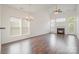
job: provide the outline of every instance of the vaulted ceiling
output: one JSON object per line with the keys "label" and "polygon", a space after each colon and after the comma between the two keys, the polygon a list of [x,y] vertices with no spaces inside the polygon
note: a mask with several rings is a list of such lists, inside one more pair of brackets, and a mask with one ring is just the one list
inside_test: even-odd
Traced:
{"label": "vaulted ceiling", "polygon": [[57,4],[59,5],[53,4],[10,4],[12,5],[8,5],[14,8],[19,9],[23,11],[30,12],[36,12],[45,11],[52,12],[56,7],[56,6],[62,10],[63,12],[74,11],[76,9],[76,5],[72,4]]}

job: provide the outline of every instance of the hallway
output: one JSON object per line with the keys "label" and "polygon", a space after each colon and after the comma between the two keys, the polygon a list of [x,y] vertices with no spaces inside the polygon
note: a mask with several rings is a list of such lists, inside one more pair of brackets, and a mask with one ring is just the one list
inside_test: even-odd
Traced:
{"label": "hallway", "polygon": [[43,35],[42,35],[34,37],[27,39],[22,40],[15,42],[10,43],[2,45],[2,52],[0,53],[5,54],[71,54],[76,53],[74,54],[79,53],[79,42],[78,44],[79,40],[73,35],[66,35],[62,36],[64,35],[50,34],[45,34]]}

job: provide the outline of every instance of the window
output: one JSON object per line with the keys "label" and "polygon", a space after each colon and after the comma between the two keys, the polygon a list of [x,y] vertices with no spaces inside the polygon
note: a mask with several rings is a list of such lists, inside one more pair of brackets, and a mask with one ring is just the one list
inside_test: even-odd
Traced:
{"label": "window", "polygon": [[30,22],[28,20],[15,17],[11,17],[10,20],[10,35],[13,36],[19,36],[20,35],[29,34],[30,30]]}
{"label": "window", "polygon": [[21,29],[21,19],[13,17],[11,17],[10,20],[10,33],[12,36],[16,35],[20,35],[21,31],[20,27]]}
{"label": "window", "polygon": [[75,33],[75,31],[76,21],[75,17],[68,17],[67,21],[68,23],[68,32],[71,33]]}
{"label": "window", "polygon": [[30,30],[30,23],[27,18],[27,20],[25,19],[23,19],[22,22],[22,34],[29,34]]}
{"label": "window", "polygon": [[52,19],[51,22],[51,27],[55,27],[55,19]]}
{"label": "window", "polygon": [[56,26],[59,27],[65,27],[66,23],[65,25],[66,19],[64,18],[56,18]]}
{"label": "window", "polygon": [[56,22],[65,22],[67,20],[64,18],[60,18],[56,19]]}

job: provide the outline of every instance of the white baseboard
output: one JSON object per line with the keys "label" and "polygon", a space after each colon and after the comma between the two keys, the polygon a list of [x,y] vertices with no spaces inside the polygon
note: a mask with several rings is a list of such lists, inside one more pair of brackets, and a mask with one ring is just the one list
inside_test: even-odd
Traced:
{"label": "white baseboard", "polygon": [[33,37],[35,37],[41,35],[47,34],[48,33],[43,33],[41,34],[34,35],[30,35],[26,36],[28,35],[19,36],[11,38],[10,38],[7,40],[2,42],[1,44],[5,44],[17,41],[27,39]]}

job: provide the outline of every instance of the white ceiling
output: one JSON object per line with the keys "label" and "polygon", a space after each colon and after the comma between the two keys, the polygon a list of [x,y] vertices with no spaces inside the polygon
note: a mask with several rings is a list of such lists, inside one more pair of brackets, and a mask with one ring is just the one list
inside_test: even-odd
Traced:
{"label": "white ceiling", "polygon": [[76,9],[76,5],[72,4],[58,4],[60,5],[50,4],[12,4],[10,5],[9,3],[9,7],[10,6],[14,8],[19,9],[23,11],[30,12],[34,12],[47,11],[52,12],[54,8],[55,10],[56,6],[58,6],[58,8],[62,9],[63,12],[68,11],[72,11]]}
{"label": "white ceiling", "polygon": [[8,5],[17,9],[18,9],[28,12],[37,12],[42,11],[46,11],[51,7],[53,7],[53,5],[47,4],[10,4],[12,5]]}

